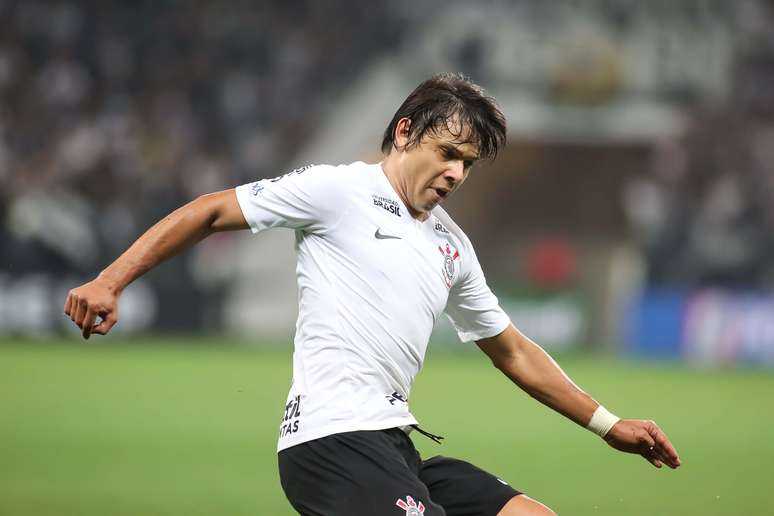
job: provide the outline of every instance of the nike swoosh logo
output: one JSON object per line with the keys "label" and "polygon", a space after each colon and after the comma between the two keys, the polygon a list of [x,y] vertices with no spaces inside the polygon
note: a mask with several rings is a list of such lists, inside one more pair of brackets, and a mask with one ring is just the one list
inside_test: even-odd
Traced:
{"label": "nike swoosh logo", "polygon": [[379,228],[377,228],[375,233],[374,235],[376,239],[401,239],[401,237],[397,236],[388,235],[381,233]]}

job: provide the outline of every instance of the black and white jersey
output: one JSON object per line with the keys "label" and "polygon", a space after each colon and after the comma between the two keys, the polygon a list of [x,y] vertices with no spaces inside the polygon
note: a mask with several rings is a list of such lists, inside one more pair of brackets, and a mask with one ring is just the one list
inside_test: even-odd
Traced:
{"label": "black and white jersey", "polygon": [[414,220],[389,182],[380,165],[358,162],[347,165],[306,167],[279,177],[240,186],[235,190],[242,212],[254,233],[273,227],[288,227],[296,231],[297,269],[299,305],[293,360],[293,381],[280,426],[278,450],[331,434],[359,430],[374,430],[417,424],[407,405],[411,388],[424,359],[427,343],[437,318],[445,311],[463,342],[499,335],[510,322],[486,283],[470,241],[442,208],[436,207],[425,221]]}

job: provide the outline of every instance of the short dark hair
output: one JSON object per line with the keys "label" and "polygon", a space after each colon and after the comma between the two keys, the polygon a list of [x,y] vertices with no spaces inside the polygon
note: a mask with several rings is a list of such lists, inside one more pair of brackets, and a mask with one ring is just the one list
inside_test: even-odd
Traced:
{"label": "short dark hair", "polygon": [[381,147],[383,153],[389,154],[395,143],[394,139],[396,127],[400,119],[407,118],[411,120],[407,147],[410,148],[420,143],[422,138],[426,133],[446,129],[451,130],[460,121],[459,134],[454,135],[461,138],[460,143],[473,141],[478,144],[480,159],[493,159],[506,139],[506,120],[499,106],[494,98],[485,94],[482,88],[460,73],[441,73],[433,76],[420,84],[406,99],[398,109],[385,131]]}

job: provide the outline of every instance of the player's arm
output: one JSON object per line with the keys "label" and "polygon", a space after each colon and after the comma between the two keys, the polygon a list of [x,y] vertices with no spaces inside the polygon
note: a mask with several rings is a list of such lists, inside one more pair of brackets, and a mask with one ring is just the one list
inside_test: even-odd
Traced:
{"label": "player's arm", "polygon": [[[235,195],[235,190],[231,189],[202,196],[174,211],[145,232],[131,247],[97,276],[94,280],[72,290],[68,293],[63,310],[83,332],[83,337],[88,339],[91,333],[106,334],[117,321],[117,311],[118,299],[123,289],[136,279],[163,261],[181,252],[215,232],[249,228]],[[95,325],[97,316],[102,318],[101,322]]]}
{"label": "player's arm", "polygon": [[[572,381],[559,366],[543,349],[517,330],[513,325],[509,325],[503,332],[496,336],[477,341],[477,345],[489,356],[495,366],[529,395],[584,427],[588,426],[599,404]],[[622,451],[639,454],[657,467],[666,464],[673,469],[680,465],[679,456],[667,437],[653,421],[622,419],[613,425],[604,436],[609,445]]]}

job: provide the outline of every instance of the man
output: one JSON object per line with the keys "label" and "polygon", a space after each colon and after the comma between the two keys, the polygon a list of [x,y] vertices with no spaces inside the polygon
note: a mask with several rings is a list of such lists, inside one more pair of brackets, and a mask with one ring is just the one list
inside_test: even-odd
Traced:
{"label": "man", "polygon": [[281,484],[293,507],[303,515],[339,516],[356,515],[548,515],[554,512],[468,462],[442,457],[422,461],[407,434],[418,424],[407,408],[410,389],[422,362],[435,319],[445,311],[463,341],[475,341],[501,371],[531,396],[599,435],[618,450],[640,454],[655,466],[679,467],[680,459],[665,434],[651,421],[617,419],[575,385],[540,347],[516,330],[487,286],[470,241],[438,204],[463,185],[475,160],[493,159],[505,139],[505,120],[495,101],[461,75],[440,74],[420,84],[397,111],[385,132],[382,149],[386,156],[381,163],[305,167],[279,177],[200,197],[161,220],[94,280],[69,292],[64,309],[84,334],[106,334],[117,321],[117,301],[124,287],[154,266],[214,232],[249,228],[255,233],[278,225],[295,229],[298,257],[299,310],[293,365],[293,381],[280,426],[278,452]]}

